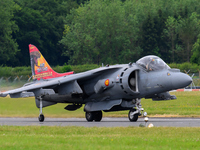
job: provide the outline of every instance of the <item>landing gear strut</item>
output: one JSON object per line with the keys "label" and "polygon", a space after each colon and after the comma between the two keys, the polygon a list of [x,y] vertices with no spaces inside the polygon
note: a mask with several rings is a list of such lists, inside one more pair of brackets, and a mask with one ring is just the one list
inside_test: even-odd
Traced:
{"label": "landing gear strut", "polygon": [[146,116],[148,114],[145,112],[143,113],[144,109],[142,107],[141,103],[141,99],[138,99],[138,98],[134,100],[135,106],[137,107],[132,108],[129,112],[128,117],[131,122],[136,122],[138,120],[138,116],[141,116],[143,114],[143,116]]}
{"label": "landing gear strut", "polygon": [[38,118],[39,121],[42,122],[43,122],[45,118],[42,112],[42,99],[43,98],[39,97],[40,105],[40,114]]}
{"label": "landing gear strut", "polygon": [[92,112],[86,112],[85,115],[87,121],[90,122],[95,121],[96,122],[100,122],[102,118],[102,111],[96,111]]}

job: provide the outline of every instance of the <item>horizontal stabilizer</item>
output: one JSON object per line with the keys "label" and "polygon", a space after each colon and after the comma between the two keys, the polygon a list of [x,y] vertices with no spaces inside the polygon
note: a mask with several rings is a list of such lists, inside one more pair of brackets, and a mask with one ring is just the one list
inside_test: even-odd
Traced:
{"label": "horizontal stabilizer", "polygon": [[0,97],[5,97],[9,94],[0,93]]}

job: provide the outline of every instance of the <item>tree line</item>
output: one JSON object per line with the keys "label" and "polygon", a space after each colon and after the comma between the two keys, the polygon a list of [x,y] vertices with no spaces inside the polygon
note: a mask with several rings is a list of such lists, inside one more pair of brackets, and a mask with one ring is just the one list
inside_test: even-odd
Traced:
{"label": "tree line", "polygon": [[28,46],[29,44],[33,44],[38,47],[38,48],[48,61],[51,65],[63,65],[69,58],[61,54],[65,51],[63,47],[59,42],[62,38],[64,29],[64,21],[67,14],[69,14],[72,8],[78,8],[79,5],[85,1],[83,0],[1,0],[0,3],[0,64],[6,66],[30,66],[30,60]]}
{"label": "tree line", "polygon": [[170,0],[166,1],[160,0],[92,0],[88,1],[80,0],[14,0],[1,0],[0,5],[0,64],[10,66],[29,66],[29,59],[28,44],[33,44],[38,47],[41,52],[51,65],[63,65],[65,62],[71,65],[86,64],[110,64],[134,62],[140,58],[147,55],[156,55],[160,57],[167,63],[177,63],[190,62],[200,64],[200,0]]}

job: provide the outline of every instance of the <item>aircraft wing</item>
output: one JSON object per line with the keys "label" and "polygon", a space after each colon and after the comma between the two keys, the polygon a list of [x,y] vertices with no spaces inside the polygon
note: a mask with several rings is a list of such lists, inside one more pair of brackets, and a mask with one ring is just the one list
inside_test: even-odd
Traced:
{"label": "aircraft wing", "polygon": [[23,92],[33,92],[34,90],[43,89],[41,88],[47,89],[51,89],[50,87],[54,86],[58,86],[70,82],[78,80],[90,78],[101,74],[102,73],[109,70],[117,70],[122,67],[120,64],[119,66],[96,68],[98,69],[91,70],[86,72],[75,74],[70,75],[58,78],[56,78],[53,80],[47,80],[36,82],[33,84],[28,85],[23,87],[12,90],[7,91],[0,93],[0,97],[5,97],[9,94],[11,97],[12,98],[24,97],[23,94]]}

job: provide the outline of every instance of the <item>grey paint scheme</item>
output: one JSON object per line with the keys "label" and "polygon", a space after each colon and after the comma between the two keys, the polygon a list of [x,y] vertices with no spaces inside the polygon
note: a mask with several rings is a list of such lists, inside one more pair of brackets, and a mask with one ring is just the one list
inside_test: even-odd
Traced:
{"label": "grey paint scheme", "polygon": [[[43,80],[37,81],[27,84],[20,88],[4,92],[0,94],[1,97],[5,97],[9,94],[11,98],[15,98],[33,96],[34,94],[36,101],[36,105],[39,109],[40,105],[40,98],[42,98],[42,107],[44,107],[58,103],[66,103],[85,104],[85,111],[89,112],[102,110],[107,111],[129,110],[136,107],[137,99],[144,98],[150,98],[154,99],[165,100],[173,99],[176,98],[171,96],[168,91],[184,87],[190,84],[192,80],[189,76],[183,73],[176,69],[164,69],[157,71],[147,71],[139,65],[134,63],[135,64],[131,64],[115,65],[106,67],[102,67],[81,73],[75,74],[70,75],[49,80]],[[109,78],[109,85],[107,86],[105,85],[105,81]]]}

